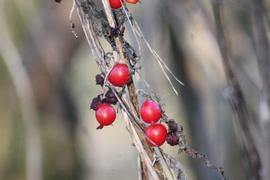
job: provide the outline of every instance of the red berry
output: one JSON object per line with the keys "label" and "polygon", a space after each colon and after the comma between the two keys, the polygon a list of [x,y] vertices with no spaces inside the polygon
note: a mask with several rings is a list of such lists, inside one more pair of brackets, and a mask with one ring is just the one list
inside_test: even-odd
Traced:
{"label": "red berry", "polygon": [[114,109],[111,105],[104,103],[99,105],[97,110],[96,113],[96,118],[100,125],[102,126],[106,126],[110,125],[115,121],[116,117],[116,113]]}
{"label": "red berry", "polygon": [[129,69],[127,65],[125,64],[117,63],[119,64],[114,65],[114,66],[110,72],[108,76],[108,79],[111,84],[115,86],[121,87],[125,85],[130,81],[131,77]]}
{"label": "red berry", "polygon": [[[122,4],[123,3],[124,3],[124,0],[113,0],[109,0],[109,1],[111,8],[116,9],[118,9],[122,7]],[[121,3],[121,1],[123,2]]]}
{"label": "red berry", "polygon": [[126,0],[127,3],[134,4],[136,4],[141,1],[139,0]]}
{"label": "red berry", "polygon": [[152,146],[160,146],[164,143],[166,139],[167,131],[166,127],[164,125],[157,123],[159,124],[152,124],[147,127],[145,132],[146,136],[150,139],[147,139],[148,144]]}
{"label": "red berry", "polygon": [[140,112],[141,118],[142,118],[144,122],[149,123],[157,122],[161,117],[161,110],[160,105],[156,102],[151,100],[147,100],[142,104]]}

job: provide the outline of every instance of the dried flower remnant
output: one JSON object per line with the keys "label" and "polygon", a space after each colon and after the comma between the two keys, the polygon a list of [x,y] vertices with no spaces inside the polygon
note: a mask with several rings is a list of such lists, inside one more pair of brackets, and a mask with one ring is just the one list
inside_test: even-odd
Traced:
{"label": "dried flower remnant", "polygon": [[110,104],[116,105],[118,101],[115,95],[111,89],[110,89],[106,92],[105,97],[102,101]]}
{"label": "dried flower remnant", "polygon": [[173,132],[174,133],[178,130],[178,126],[175,120],[171,119],[169,120],[168,120],[167,124],[169,129],[169,133]]}
{"label": "dried flower remnant", "polygon": [[100,95],[96,96],[98,97],[93,98],[90,105],[90,109],[95,110],[95,112],[98,108],[98,107],[102,102]]}
{"label": "dried flower remnant", "polygon": [[169,145],[174,146],[179,144],[179,137],[173,133],[168,133],[167,136],[166,141]]}
{"label": "dried flower remnant", "polygon": [[104,84],[104,78],[103,74],[100,74],[96,75],[96,84],[99,85],[103,86]]}
{"label": "dried flower remnant", "polygon": [[[184,130],[182,126],[176,123],[176,121],[172,119],[171,119],[166,122],[168,126],[169,130],[169,132],[167,135],[167,143],[173,146],[179,145],[179,150],[180,152],[184,152],[190,157],[194,159],[201,159],[208,168],[216,170],[220,175],[223,180],[226,180],[225,174],[223,168],[215,165],[211,163],[207,156],[200,152],[199,152],[192,148],[190,148],[186,142],[186,139],[184,135]],[[178,137],[178,142],[176,142],[176,140]]]}

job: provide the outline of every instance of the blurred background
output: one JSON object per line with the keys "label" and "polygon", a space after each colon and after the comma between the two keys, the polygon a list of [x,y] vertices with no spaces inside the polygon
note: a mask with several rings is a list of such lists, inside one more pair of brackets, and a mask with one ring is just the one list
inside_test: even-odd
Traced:
{"label": "blurred background", "polygon": [[[95,84],[95,75],[100,73],[90,52],[80,26],[77,15],[74,16],[75,28],[78,38],[75,38],[70,29],[69,14],[72,4],[72,0],[63,0],[60,4],[52,0],[0,0],[0,143],[0,180],[7,180],[89,180],[105,180],[109,179],[122,180],[138,180],[137,153],[126,130],[120,112],[113,127],[107,127],[102,130],[96,130],[97,124],[93,111],[89,110],[90,100],[101,91]],[[236,180],[253,179],[269,179],[269,106],[269,60],[268,29],[269,25],[268,16],[269,1],[255,0],[222,0],[211,1],[207,0],[158,0],[152,1],[142,0],[140,4],[128,6],[142,29],[145,36],[178,77],[186,86],[181,86],[174,82],[180,95],[176,96],[169,85],[152,55],[144,48],[141,61],[143,75],[160,97],[165,106],[167,114],[183,125],[190,146],[206,154],[212,163],[224,167],[227,178]],[[177,148],[164,145],[163,150],[181,161],[190,180],[199,180],[219,179],[218,174],[204,165],[201,161],[192,159],[183,153],[179,154]]]}

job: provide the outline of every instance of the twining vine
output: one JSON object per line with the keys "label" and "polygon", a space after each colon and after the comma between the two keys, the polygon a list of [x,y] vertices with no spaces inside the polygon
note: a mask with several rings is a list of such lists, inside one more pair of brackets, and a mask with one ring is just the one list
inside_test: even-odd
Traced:
{"label": "twining vine", "polygon": [[[139,154],[140,160],[141,179],[175,179],[183,180],[188,178],[181,163],[169,155],[163,152],[160,146],[166,142],[170,145],[179,147],[179,153],[183,152],[192,158],[201,159],[206,166],[217,171],[220,175],[222,179],[225,179],[224,171],[222,167],[215,166],[208,160],[207,156],[189,147],[186,142],[183,127],[174,120],[169,118],[160,102],[158,95],[152,89],[140,73],[140,65],[139,61],[142,60],[140,50],[142,45],[146,46],[152,54],[176,94],[178,94],[171,80],[170,76],[174,78],[178,83],[182,84],[172,72],[157,53],[150,46],[132,15],[125,4],[138,4],[138,0],[75,0],[70,13],[70,17],[72,32],[77,36],[74,32],[75,25],[72,21],[72,14],[76,10],[80,19],[82,27],[92,54],[94,57],[101,73],[96,76],[96,84],[101,86],[103,92],[95,97],[90,104],[90,108],[95,111],[97,120],[99,124],[97,129],[102,129],[106,126],[110,126],[116,119],[117,114],[114,106],[118,104],[124,117],[127,129]],[[124,37],[126,29],[126,24],[129,24],[140,49],[137,52],[128,41]],[[103,37],[111,45],[111,51],[107,52],[104,49],[100,41]],[[144,83],[145,89],[140,89],[136,88],[136,83],[133,79],[135,75]],[[138,101],[138,95],[144,100],[141,105]],[[54,0],[59,3],[62,0]]]}

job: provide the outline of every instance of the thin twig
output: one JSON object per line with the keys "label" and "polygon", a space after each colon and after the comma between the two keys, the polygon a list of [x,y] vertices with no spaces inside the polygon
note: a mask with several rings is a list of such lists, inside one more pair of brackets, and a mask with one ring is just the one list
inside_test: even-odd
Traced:
{"label": "thin twig", "polygon": [[[130,82],[128,86],[129,94],[131,98],[131,101],[136,112],[137,112],[139,104],[138,104],[136,92],[135,87],[133,81]],[[102,0],[104,7],[105,12],[109,23],[111,27],[112,28],[116,28],[115,20],[114,20],[111,9],[109,5],[108,0]],[[117,49],[120,56],[119,62],[129,64],[125,59],[124,52],[121,40],[119,36],[118,36],[114,38]],[[135,130],[135,134],[136,136],[138,132],[140,135],[140,141],[144,144],[143,147],[145,148],[148,155],[148,157],[154,158],[153,157],[153,152],[147,143],[144,137],[144,133],[139,129],[133,130]],[[152,178],[156,179],[159,175],[159,179],[163,177],[154,171],[149,171],[151,174]],[[148,166],[150,165],[146,162],[147,170],[150,168],[152,169],[153,168]],[[124,95],[124,98],[125,96],[127,100],[130,99],[126,96],[128,95]],[[143,172],[143,174],[148,174],[148,172]],[[159,171],[161,168],[159,165],[158,167]],[[145,171],[146,169],[142,169],[142,171]],[[143,163],[145,160],[144,158],[144,160]]]}

